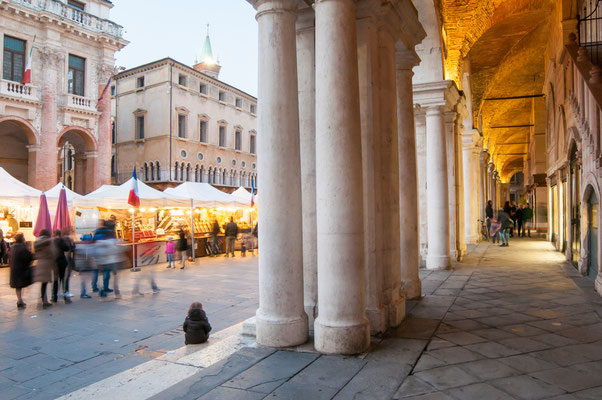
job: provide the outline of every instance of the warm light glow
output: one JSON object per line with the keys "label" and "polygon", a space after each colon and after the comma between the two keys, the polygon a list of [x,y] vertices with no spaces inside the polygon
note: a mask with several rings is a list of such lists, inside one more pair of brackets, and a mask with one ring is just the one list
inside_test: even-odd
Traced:
{"label": "warm light glow", "polygon": [[128,211],[131,213],[134,213],[135,211],[135,209],[134,208],[130,208]]}
{"label": "warm light glow", "polygon": [[146,208],[141,208],[140,211],[142,212],[146,212]]}
{"label": "warm light glow", "polygon": [[154,212],[158,211],[157,210],[157,208],[153,207],[149,208],[149,211]]}

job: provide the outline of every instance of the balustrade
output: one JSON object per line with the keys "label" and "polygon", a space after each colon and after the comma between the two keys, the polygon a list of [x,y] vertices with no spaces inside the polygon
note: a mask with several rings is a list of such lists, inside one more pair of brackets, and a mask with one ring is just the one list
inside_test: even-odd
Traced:
{"label": "balustrade", "polygon": [[6,80],[1,80],[0,89],[0,94],[23,99],[33,100],[37,100],[37,90],[35,86],[29,85],[24,85],[17,82],[10,81]]}

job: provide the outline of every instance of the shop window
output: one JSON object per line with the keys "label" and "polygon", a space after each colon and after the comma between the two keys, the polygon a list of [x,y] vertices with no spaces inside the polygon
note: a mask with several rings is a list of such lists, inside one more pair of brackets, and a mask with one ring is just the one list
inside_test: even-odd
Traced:
{"label": "shop window", "polygon": [[187,137],[186,136],[186,116],[184,115],[178,115],[178,137],[183,138]]}
{"label": "shop window", "polygon": [[252,154],[256,154],[256,137],[255,135],[251,135],[250,138],[250,153]]}
{"label": "shop window", "polygon": [[236,130],[235,135],[235,150],[241,150],[242,148],[242,133],[240,130]]}
{"label": "shop window", "polygon": [[68,79],[68,93],[80,96],[84,96],[85,65],[85,59],[74,55],[69,54]]}
{"label": "shop window", "polygon": [[209,142],[208,141],[208,122],[204,120],[200,121],[200,142],[205,143]]}
{"label": "shop window", "polygon": [[18,82],[22,82],[25,65],[25,49],[26,41],[8,36],[4,36],[3,68],[3,79]]}
{"label": "shop window", "polygon": [[219,129],[219,146],[222,147],[226,147],[226,126],[220,126]]}

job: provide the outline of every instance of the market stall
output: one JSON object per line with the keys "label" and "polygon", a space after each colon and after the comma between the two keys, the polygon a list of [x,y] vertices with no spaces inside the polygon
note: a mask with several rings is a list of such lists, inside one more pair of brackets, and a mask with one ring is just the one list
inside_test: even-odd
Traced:
{"label": "market stall", "polygon": [[10,241],[17,232],[23,233],[27,241],[31,241],[35,239],[33,235],[33,224],[37,215],[39,199],[42,192],[20,181],[12,176],[4,169],[0,166],[0,182],[2,182],[2,189],[0,193],[0,229],[2,229],[7,240]]}
{"label": "market stall", "polygon": [[190,212],[190,203],[188,199],[154,189],[139,180],[138,185],[140,201],[140,208],[134,209],[128,203],[128,196],[132,185],[131,179],[121,185],[117,186],[106,185],[85,196],[73,200],[76,210],[75,226],[77,234],[91,233],[97,227],[100,220],[110,219],[115,222],[117,238],[122,239],[127,245],[132,246],[132,230],[135,244],[136,265],[148,265],[166,261],[166,257],[164,253],[166,242],[170,236],[175,238],[181,226],[185,229],[186,212]]}

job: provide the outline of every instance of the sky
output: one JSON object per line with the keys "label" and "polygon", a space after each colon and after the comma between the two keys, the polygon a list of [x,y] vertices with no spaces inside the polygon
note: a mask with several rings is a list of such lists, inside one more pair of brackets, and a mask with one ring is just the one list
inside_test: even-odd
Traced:
{"label": "sky", "polygon": [[191,67],[200,55],[208,25],[213,52],[222,66],[219,79],[254,96],[257,95],[257,27],[254,8],[245,0],[112,0],[115,6],[111,10],[110,19],[124,27],[124,38],[130,42],[125,48],[116,53],[116,65],[131,68],[166,57],[170,57]]}

